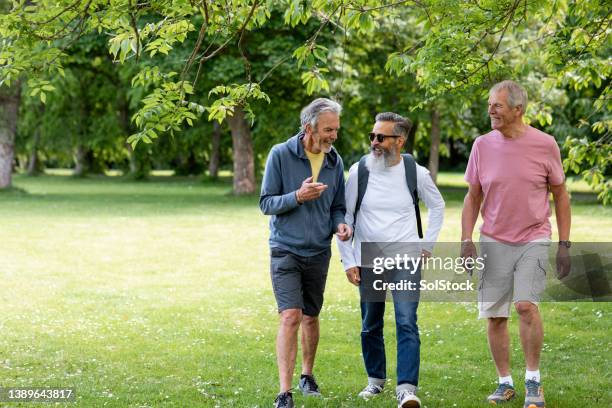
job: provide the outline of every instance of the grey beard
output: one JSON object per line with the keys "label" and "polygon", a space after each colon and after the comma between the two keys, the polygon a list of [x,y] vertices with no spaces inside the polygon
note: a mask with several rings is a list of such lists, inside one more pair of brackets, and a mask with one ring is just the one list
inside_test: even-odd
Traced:
{"label": "grey beard", "polygon": [[388,150],[390,151],[383,150],[383,156],[377,157],[371,152],[366,158],[366,166],[370,172],[379,172],[384,170],[386,168],[391,167],[396,163],[393,163],[396,155],[396,151],[393,147]]}
{"label": "grey beard", "polygon": [[366,168],[371,172],[375,173],[384,171],[385,167],[384,158],[383,156],[379,157],[374,156],[372,152],[366,156]]}

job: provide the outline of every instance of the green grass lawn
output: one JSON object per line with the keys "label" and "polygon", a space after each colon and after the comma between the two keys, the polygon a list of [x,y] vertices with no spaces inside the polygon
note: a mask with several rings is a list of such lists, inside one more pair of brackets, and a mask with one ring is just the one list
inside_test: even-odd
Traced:
{"label": "green grass lawn", "polygon": [[[274,345],[278,317],[269,279],[268,220],[258,209],[256,197],[235,197],[228,195],[231,185],[225,182],[203,184],[195,179],[160,177],[141,184],[116,177],[77,179],[65,176],[15,177],[15,185],[25,192],[0,193],[0,358],[0,387],[51,386],[76,388],[78,407],[113,407],[270,407],[278,387]],[[542,373],[549,407],[611,407],[611,303],[544,303],[545,336]],[[488,353],[484,322],[477,320],[476,303],[421,303],[419,313],[422,347],[420,395],[426,407],[479,407],[495,386],[496,374]],[[360,354],[358,293],[346,280],[334,247],[334,251],[321,318],[322,334],[315,371],[326,398],[306,401],[300,395],[295,398],[298,407],[394,407],[395,332],[390,304],[386,320],[389,386],[382,397],[365,403],[355,396],[367,382]],[[582,184],[572,185],[574,202],[572,237],[573,241],[610,241],[612,237],[612,209],[598,206]],[[440,180],[447,203],[446,218],[440,241],[459,240],[460,214],[465,188],[458,174],[442,174]],[[511,323],[514,379],[520,384],[524,370],[515,317]],[[523,407],[520,398],[509,407]]]}

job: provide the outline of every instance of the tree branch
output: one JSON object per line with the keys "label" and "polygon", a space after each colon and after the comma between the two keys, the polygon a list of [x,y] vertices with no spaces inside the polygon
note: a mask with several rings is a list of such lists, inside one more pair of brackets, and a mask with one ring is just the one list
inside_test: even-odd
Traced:
{"label": "tree branch", "polygon": [[[571,60],[574,60],[578,58],[583,54],[584,54],[595,37],[601,33],[599,32],[604,32],[609,24],[610,20],[608,18],[612,13],[612,9],[610,9],[606,15],[602,20],[592,36],[590,37],[588,41],[581,50],[576,57],[575,57]],[[602,27],[604,23],[608,23],[603,27],[602,31]]]}
{"label": "tree branch", "polygon": [[196,77],[194,81],[194,86],[197,81],[198,76],[202,66],[205,62],[212,58],[225,49],[232,39],[239,33],[242,39],[242,34],[246,27],[249,21],[253,14],[256,7],[259,3],[259,0],[256,0],[253,5],[248,16],[238,31],[230,35],[224,43],[222,44],[209,55],[204,55],[200,58],[197,72]]}
{"label": "tree branch", "polygon": [[242,47],[242,43],[245,30],[246,26],[252,17],[259,3],[259,0],[255,0],[251,9],[240,30],[240,37],[237,46],[239,50],[244,61],[247,78],[248,83],[251,83],[251,67],[247,57]]}
{"label": "tree branch", "polygon": [[204,21],[201,26],[195,46],[181,74],[182,78],[188,72],[192,65],[195,60],[196,56],[199,51],[201,47],[202,42],[206,32],[207,27],[207,23],[208,22]]}
{"label": "tree branch", "polygon": [[514,4],[510,10],[508,18],[494,49],[485,62],[484,62],[465,76],[461,81],[467,84],[470,77],[471,77],[478,72],[483,68],[488,65],[496,54],[502,41],[509,26],[512,21],[519,4],[521,0],[515,0]]}
{"label": "tree branch", "polygon": [[[136,61],[138,62],[140,58],[140,37],[139,32],[136,21],[136,11],[134,10],[135,11],[129,13],[131,25],[134,31],[136,39]],[[132,0],[129,1],[129,7],[131,11],[133,8],[132,4]]]}
{"label": "tree branch", "polygon": [[292,57],[291,55],[287,55],[279,60],[271,69],[266,72],[262,78],[258,83],[260,85],[270,76],[272,72],[278,68],[281,65]]}
{"label": "tree branch", "polygon": [[[75,32],[79,26],[84,20],[87,14],[88,9],[91,6],[92,0],[89,0],[80,14],[80,19],[78,14],[73,17],[69,20],[57,31],[51,35],[47,36],[43,35],[37,33],[34,28],[31,29],[30,34],[38,39],[46,41],[51,41],[65,38]],[[74,22],[78,17],[79,23],[72,29],[65,33],[64,33],[68,28],[72,22]],[[26,26],[31,23],[34,25],[40,25],[37,23],[32,22],[23,17],[21,18],[26,22]],[[48,23],[40,23],[41,26]],[[49,22],[53,21],[52,18]],[[82,28],[81,31],[82,34]]]}
{"label": "tree branch", "polygon": [[[75,2],[67,6],[59,12],[59,13],[45,21],[41,22],[37,22],[33,24],[40,25],[45,25],[53,21],[58,18],[65,13],[70,10],[77,7],[84,0],[76,0]],[[74,18],[70,20],[74,20]]]}

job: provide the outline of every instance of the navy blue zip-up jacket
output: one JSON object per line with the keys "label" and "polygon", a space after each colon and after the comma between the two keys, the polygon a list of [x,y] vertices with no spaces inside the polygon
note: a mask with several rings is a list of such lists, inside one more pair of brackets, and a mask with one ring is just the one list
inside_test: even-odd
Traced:
{"label": "navy blue zip-up jacket", "polygon": [[319,254],[329,248],[332,235],[336,232],[338,224],[345,223],[344,219],[346,210],[345,200],[343,163],[341,157],[334,148],[325,157],[317,181],[329,186],[319,198],[299,205],[295,194],[306,178],[312,176],[311,165],[305,153],[302,141],[304,134],[300,132],[283,143],[275,145],[271,150],[267,160],[260,196],[259,205],[262,212],[267,215],[272,215],[270,222],[270,247],[283,249],[301,256],[311,256]]}

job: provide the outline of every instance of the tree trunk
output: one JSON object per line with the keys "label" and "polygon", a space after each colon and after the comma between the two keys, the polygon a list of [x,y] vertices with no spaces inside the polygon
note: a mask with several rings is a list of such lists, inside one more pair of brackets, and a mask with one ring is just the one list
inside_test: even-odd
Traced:
{"label": "tree trunk", "polygon": [[17,81],[11,88],[0,87],[0,189],[9,188],[12,186],[12,170],[14,158],[14,146],[17,123],[20,100],[20,83]]}
{"label": "tree trunk", "polygon": [[38,157],[38,145],[40,141],[40,129],[36,129],[34,136],[33,143],[30,154],[27,167],[27,176],[33,176],[39,173],[39,169],[40,167]]}
{"label": "tree trunk", "polygon": [[412,155],[414,155],[414,149],[416,134],[419,124],[418,120],[415,119],[415,120],[407,137],[406,148],[406,152],[407,152]]}
{"label": "tree trunk", "polygon": [[42,124],[42,120],[45,110],[45,105],[41,103],[39,109],[39,122],[34,133],[30,154],[27,167],[27,176],[33,176],[41,172],[41,166],[39,161],[38,152],[38,147],[40,143]]}
{"label": "tree trunk", "polygon": [[430,153],[429,158],[429,169],[432,179],[436,183],[439,166],[439,152],[441,139],[440,130],[440,114],[438,110],[434,107],[431,113]]}
{"label": "tree trunk", "polygon": [[[151,167],[150,159],[148,154],[142,146],[136,148],[138,151],[132,148],[132,147],[127,141],[125,145],[128,152],[129,164],[129,176],[138,180],[143,180],[148,177]],[[126,139],[133,133],[134,129],[130,121],[130,116],[129,105],[127,95],[123,91],[118,97],[117,105],[118,104],[119,121],[123,134]]]}
{"label": "tree trunk", "polygon": [[[127,96],[125,92],[121,92],[118,96],[118,106],[119,122],[122,130],[124,134],[122,135],[127,139],[130,135],[132,130],[130,125],[129,112],[129,107],[128,103]],[[129,162],[129,174],[134,177],[138,171],[138,165],[136,155],[134,150],[130,144],[126,142],[125,145],[128,152]]]}
{"label": "tree trunk", "polygon": [[212,179],[217,179],[218,175],[220,160],[220,150],[221,130],[221,126],[218,121],[213,121],[213,128],[212,139],[211,152],[209,166],[209,177]]}
{"label": "tree trunk", "polygon": [[253,146],[249,124],[247,122],[245,118],[245,114],[242,108],[238,107],[234,110],[233,116],[228,118],[228,120],[232,135],[233,155],[234,156],[233,193],[237,195],[255,193],[256,188],[255,179]]}
{"label": "tree trunk", "polygon": [[104,175],[106,167],[106,163],[98,157],[97,158],[93,149],[87,149],[85,157],[86,165],[87,173],[100,174]]}
{"label": "tree trunk", "polygon": [[72,175],[79,177],[84,176],[87,170],[86,165],[86,159],[87,151],[84,145],[79,144],[76,149],[74,155],[75,167]]}
{"label": "tree trunk", "polygon": [[129,171],[130,175],[135,176],[138,170],[138,168],[136,156],[135,152],[131,145],[132,144],[126,143],[126,147],[128,151],[129,155]]}

